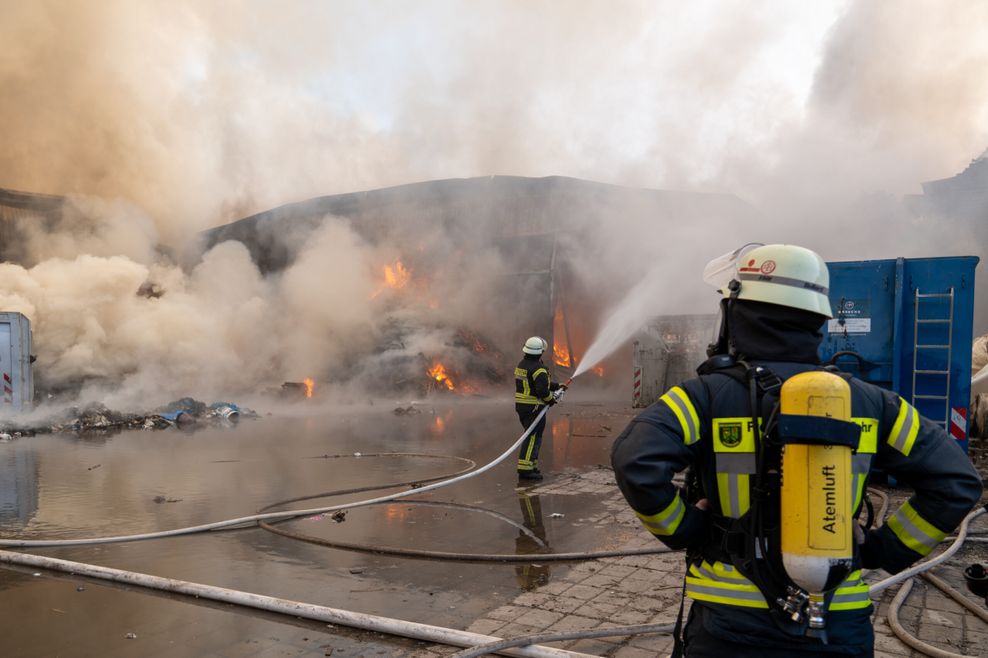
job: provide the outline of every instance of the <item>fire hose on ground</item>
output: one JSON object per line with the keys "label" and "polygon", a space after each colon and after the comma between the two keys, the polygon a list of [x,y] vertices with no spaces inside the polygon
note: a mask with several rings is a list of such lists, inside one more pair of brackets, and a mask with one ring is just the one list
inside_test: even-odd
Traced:
{"label": "fire hose on ground", "polygon": [[[468,658],[496,652],[511,655],[542,657],[585,656],[578,653],[541,646],[534,643],[601,637],[673,632],[673,623],[616,627],[503,639],[407,621],[357,613],[205,585],[50,558],[0,550],[0,563],[49,569],[203,598],[399,636],[470,648],[457,654],[457,658]],[[270,531],[309,542],[356,550],[367,549],[275,529],[271,522],[383,503],[447,486],[484,473],[513,454],[546,414],[546,406],[512,446],[490,463],[474,471],[464,471],[437,482],[436,478],[322,494],[318,497],[375,490],[391,486],[412,485],[412,489],[372,499],[311,509],[273,512],[167,531],[111,537],[70,540],[0,540],[0,546],[25,547],[73,546],[164,538],[215,530],[245,527],[255,523]],[[369,549],[373,552],[419,557],[479,561],[526,561],[539,560],[574,561],[616,556],[666,552],[664,548],[588,553],[517,555],[476,555],[395,549]],[[871,586],[872,594],[923,572],[948,559],[958,550],[966,537],[970,521],[986,511],[980,508],[965,519],[954,543],[943,554]],[[894,617],[912,587],[910,579],[897,594],[889,613],[891,627],[904,642],[927,655],[956,658],[961,655],[945,652],[908,635]],[[882,519],[888,502],[885,496],[882,513],[877,516]],[[951,596],[959,601],[963,596],[955,592]]]}
{"label": "fire hose on ground", "polygon": [[[484,646],[505,641],[499,638],[412,622],[341,610],[223,588],[52,558],[0,550],[0,563],[47,569],[233,604],[398,636],[463,647]],[[109,537],[68,540],[0,540],[0,546],[17,547],[59,547],[147,540],[242,527],[255,523],[308,516],[386,502],[447,486],[484,473],[500,463],[516,451],[546,414],[546,406],[515,443],[497,458],[481,468],[424,486],[418,486],[423,480],[415,481],[412,489],[372,499],[312,509],[272,512],[166,531]],[[505,648],[501,653],[538,658],[589,658],[586,654],[534,645],[528,640],[520,642],[508,640],[524,648]],[[670,624],[609,628],[611,635],[627,635],[673,628]],[[594,559],[598,553],[567,554],[566,559]],[[622,552],[606,551],[606,555],[642,555],[642,550]],[[350,493],[382,488],[376,486],[346,491]],[[582,633],[570,633],[566,639],[578,639]],[[666,552],[661,548],[644,550],[648,553]],[[549,555],[539,555],[540,561]],[[528,562],[533,556],[525,556]]]}

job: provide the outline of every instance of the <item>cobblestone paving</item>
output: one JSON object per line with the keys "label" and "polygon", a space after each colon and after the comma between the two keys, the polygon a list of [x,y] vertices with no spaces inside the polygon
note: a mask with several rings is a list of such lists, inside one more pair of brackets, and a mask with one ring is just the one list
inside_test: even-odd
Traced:
{"label": "cobblestone paving", "polygon": [[[467,630],[503,638],[542,633],[641,624],[674,622],[679,609],[683,570],[681,553],[662,554],[601,559],[576,565],[562,577],[520,596],[472,623]],[[912,592],[900,612],[900,622],[908,632],[938,649],[970,656],[988,656],[988,625],[925,581],[916,578]],[[603,510],[588,520],[624,540],[621,548],[653,547],[656,540],[642,528],[618,490],[610,470],[602,469],[560,477],[530,491],[543,495],[596,494]],[[673,638],[665,634],[574,640],[546,644],[589,655],[616,658],[652,658],[671,654]],[[898,658],[924,655],[903,644],[892,632],[887,617],[890,604],[898,589],[896,585],[875,596],[875,658]],[[967,562],[963,556],[935,569],[935,573],[975,603],[985,604],[966,591],[961,571]],[[427,647],[408,653],[409,658],[429,658],[455,653],[457,649],[445,647]],[[887,575],[878,570],[867,577],[874,583]],[[975,525],[984,526],[983,516]]]}

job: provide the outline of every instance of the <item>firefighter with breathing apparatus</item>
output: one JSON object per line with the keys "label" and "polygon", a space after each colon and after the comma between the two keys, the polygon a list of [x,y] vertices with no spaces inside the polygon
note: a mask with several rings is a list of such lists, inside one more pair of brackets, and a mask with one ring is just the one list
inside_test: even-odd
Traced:
{"label": "firefighter with breathing apparatus", "polygon": [[[672,549],[686,549],[687,567],[684,589],[692,603],[684,634],[686,656],[749,656],[872,655],[874,641],[868,585],[861,579],[861,568],[882,568],[893,574],[924,557],[954,529],[979,500],[983,485],[970,460],[942,428],[919,415],[915,408],[894,393],[819,364],[822,323],[832,316],[828,297],[829,275],[826,264],[814,251],[791,245],[748,245],[708,265],[704,277],[710,282],[723,274],[720,333],[697,377],[674,387],[631,422],[615,441],[611,458],[620,490],[648,530]],[[868,474],[876,467],[913,489],[913,496],[877,529],[864,530],[858,525]],[[673,486],[673,475],[689,468],[685,491]],[[677,631],[676,653],[683,650]]]}

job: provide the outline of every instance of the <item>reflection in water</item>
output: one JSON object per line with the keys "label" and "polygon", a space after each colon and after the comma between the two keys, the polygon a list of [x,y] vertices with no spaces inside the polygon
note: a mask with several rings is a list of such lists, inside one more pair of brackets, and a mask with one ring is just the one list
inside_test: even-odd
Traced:
{"label": "reflection in water", "polygon": [[[541,540],[541,547],[548,547],[539,496],[519,492],[518,499],[525,527]],[[520,563],[515,567],[517,582],[522,589],[529,591],[548,583],[550,578],[550,568],[548,564]],[[521,555],[539,553],[540,545],[532,536],[520,530],[516,542],[516,554]]]}
{"label": "reflection in water", "polygon": [[[435,402],[436,413],[394,415],[390,409],[356,407],[309,415],[264,415],[233,430],[211,425],[199,427],[195,433],[126,431],[115,436],[41,435],[0,444],[0,537],[31,539],[83,538],[165,530],[249,515],[277,501],[307,499],[317,492],[433,478],[462,468],[450,455],[484,464],[506,448],[491,437],[516,437],[516,416],[494,401],[457,401],[452,410]],[[512,565],[488,569],[469,562],[411,560],[328,549],[276,536],[255,527],[154,541],[45,549],[45,555],[437,625],[462,628],[519,591]],[[35,658],[63,655],[76,656],[271,655],[257,649],[275,644],[286,651],[315,647],[309,630],[290,633],[283,625],[222,607],[214,609],[88,582],[80,592],[73,582],[0,570],[0,633],[4,637],[2,655]],[[328,518],[296,521],[301,532],[362,544],[486,553],[518,553],[541,559],[537,538],[546,536],[535,497],[522,497],[520,520],[514,488],[491,486],[503,477],[503,470],[443,490],[444,506],[469,501],[472,509],[442,508],[404,501],[385,508],[352,510],[341,524]],[[587,528],[563,524],[553,528],[553,540],[567,550],[592,549],[600,539]],[[578,468],[606,460],[608,448],[601,440],[576,438],[571,454],[586,454],[585,461],[556,462],[562,468]],[[574,495],[553,498],[554,509],[574,513],[590,502]],[[518,574],[532,587],[549,580],[548,568],[527,566]],[[346,647],[333,652],[353,656],[362,653],[329,628],[324,642]],[[424,453],[432,457],[357,458],[355,454]],[[374,495],[355,494],[325,501],[326,505]],[[508,515],[517,527],[478,511]],[[291,506],[302,510],[324,504],[298,502]],[[443,419],[444,433],[436,433],[436,415]],[[123,634],[136,632],[140,648]]]}
{"label": "reflection in water", "polygon": [[17,450],[5,450],[0,456],[0,526],[17,525],[23,528],[35,515],[38,508],[38,470],[34,453]]}

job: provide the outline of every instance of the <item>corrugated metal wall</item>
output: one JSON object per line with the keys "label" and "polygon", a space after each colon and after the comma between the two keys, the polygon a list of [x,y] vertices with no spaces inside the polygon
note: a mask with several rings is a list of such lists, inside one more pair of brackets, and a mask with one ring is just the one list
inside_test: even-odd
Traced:
{"label": "corrugated metal wall", "polygon": [[65,199],[59,196],[21,192],[0,188],[0,261],[11,261],[18,262],[20,254],[17,228],[23,221],[35,221],[54,222],[60,219]]}

